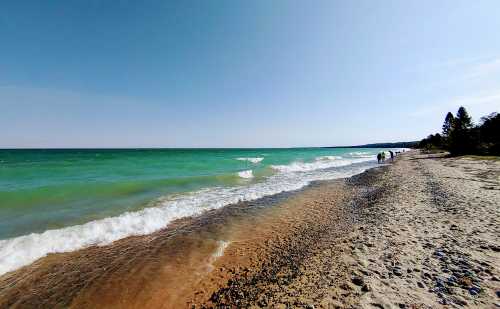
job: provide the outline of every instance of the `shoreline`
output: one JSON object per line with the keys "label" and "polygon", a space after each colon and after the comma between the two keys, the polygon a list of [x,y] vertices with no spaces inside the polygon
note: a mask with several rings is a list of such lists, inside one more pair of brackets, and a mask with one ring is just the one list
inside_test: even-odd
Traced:
{"label": "shoreline", "polygon": [[[209,210],[200,216],[177,219],[166,228],[148,235],[126,237],[104,246],[93,246],[75,251],[62,253],[53,253],[36,261],[31,264],[0,276],[0,307],[7,305],[28,303],[47,306],[60,305],[67,306],[75,302],[75,298],[82,299],[82,293],[90,288],[88,281],[97,277],[104,283],[121,275],[108,276],[107,265],[117,263],[114,267],[122,271],[130,266],[124,266],[124,257],[118,256],[118,252],[140,251],[131,255],[136,268],[144,268],[149,278],[136,285],[140,287],[146,281],[153,281],[151,273],[162,263],[172,268],[171,264],[179,255],[186,254],[191,255],[193,259],[201,262],[184,263],[185,272],[179,271],[180,280],[197,280],[206,275],[188,276],[187,271],[205,272],[207,267],[210,268],[212,252],[216,251],[218,242],[228,235],[241,233],[242,227],[258,220],[262,221],[267,215],[277,219],[282,215],[277,213],[275,208],[285,205],[291,199],[297,198],[314,188],[328,184],[344,183],[345,179],[314,181],[300,189],[267,196],[251,201],[228,205],[222,208]],[[40,295],[20,295],[17,291],[27,289],[43,290],[52,285],[51,278],[57,278],[60,286],[46,293],[55,295],[57,299],[51,300],[51,297]],[[161,262],[151,264],[143,261],[148,260],[148,250],[153,250],[165,257]],[[67,274],[74,271],[78,269],[78,278],[72,278]],[[168,295],[169,303],[174,303],[178,295]],[[172,282],[173,289],[179,289],[176,283]],[[108,296],[103,296],[98,298],[107,300]],[[64,294],[63,299],[58,294]]]}
{"label": "shoreline", "polygon": [[[168,228],[149,235],[128,237],[103,247],[92,247],[74,252],[50,255],[28,266],[0,277],[0,307],[97,307],[153,307],[162,308],[230,306],[245,307],[348,307],[352,306],[389,308],[393,306],[433,307],[448,304],[452,306],[493,306],[499,277],[500,251],[498,222],[500,201],[498,177],[500,168],[497,162],[469,162],[465,159],[434,159],[412,152],[399,157],[395,164],[374,168],[349,178],[315,182],[299,190],[224,207],[195,218],[180,219]],[[466,190],[461,187],[465,174],[474,181]],[[472,216],[475,225],[470,226],[467,214]],[[476,234],[460,233],[471,228]]]}
{"label": "shoreline", "polygon": [[[207,187],[195,188],[200,184],[195,184],[193,189],[177,194],[165,195],[159,194],[142,207],[119,213],[113,213],[114,209],[108,215],[78,224],[62,225],[58,228],[47,228],[43,231],[31,230],[31,223],[39,224],[58,211],[58,206],[52,210],[40,213],[40,218],[31,215],[30,211],[24,212],[22,205],[16,208],[17,210],[9,214],[9,207],[4,208],[2,213],[7,212],[6,223],[0,231],[16,229],[24,231],[22,235],[0,240],[0,275],[27,265],[51,253],[73,252],[93,245],[103,246],[130,236],[147,235],[165,228],[172,222],[180,218],[198,216],[209,210],[216,209],[242,201],[252,201],[264,196],[271,196],[280,192],[293,191],[304,187],[312,181],[345,177],[361,172],[375,165],[373,158],[357,153],[344,153],[346,157],[334,156],[326,156],[316,153],[313,161],[302,163],[294,161],[289,164],[279,165],[271,164],[254,166],[257,173],[255,181],[251,180],[254,171],[245,163],[245,172],[232,171],[221,176],[208,176],[213,182]],[[115,205],[125,202],[125,207],[130,201],[124,199],[120,190],[115,192],[106,188],[106,194],[118,194],[110,203]],[[256,159],[260,162],[262,158],[245,157],[241,158],[229,157],[230,162],[237,165],[239,161],[246,161]],[[72,217],[74,210],[65,210],[53,223],[67,216]],[[55,191],[47,196],[67,194],[62,188],[61,192]],[[79,186],[79,195],[85,191],[85,186]],[[92,201],[96,196],[92,196],[87,202]],[[128,197],[133,201],[134,193]],[[30,194],[23,195],[30,200]],[[102,206],[100,201],[96,209]],[[267,177],[261,177],[268,172]],[[70,194],[74,197],[76,191]],[[12,217],[17,211],[18,215]]]}

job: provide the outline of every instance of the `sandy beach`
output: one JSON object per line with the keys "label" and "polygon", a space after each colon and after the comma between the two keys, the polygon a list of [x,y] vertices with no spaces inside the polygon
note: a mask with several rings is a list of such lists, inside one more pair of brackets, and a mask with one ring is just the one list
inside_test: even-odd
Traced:
{"label": "sandy beach", "polygon": [[500,161],[465,157],[447,158],[440,154],[423,154],[413,151],[398,157],[395,163],[382,166],[350,178],[316,183],[298,191],[271,196],[252,202],[241,203],[210,211],[199,217],[178,220],[165,229],[146,236],[129,237],[101,247],[93,247],[69,253],[52,254],[29,265],[0,277],[0,308],[57,307],[90,308],[146,308],[266,307],[283,308],[432,308],[447,307],[494,308],[500,305]]}
{"label": "sandy beach", "polygon": [[500,1],[265,1],[7,1],[1,1],[0,118],[0,309],[63,308],[91,309],[320,308],[413,309],[436,308],[500,308],[500,87]]}

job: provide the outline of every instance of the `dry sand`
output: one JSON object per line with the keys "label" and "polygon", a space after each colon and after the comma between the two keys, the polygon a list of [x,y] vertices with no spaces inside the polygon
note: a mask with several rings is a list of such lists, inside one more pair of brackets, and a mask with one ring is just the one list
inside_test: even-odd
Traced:
{"label": "dry sand", "polygon": [[349,179],[316,183],[298,192],[278,195],[253,202],[234,205],[198,217],[180,220],[165,230],[147,236],[127,238],[105,247],[94,247],[72,253],[51,255],[19,270],[0,277],[0,307],[174,308],[193,307],[358,308],[451,308],[455,307],[488,308],[500,307],[500,161],[463,158],[448,158],[411,152],[401,157],[393,164],[372,170]]}

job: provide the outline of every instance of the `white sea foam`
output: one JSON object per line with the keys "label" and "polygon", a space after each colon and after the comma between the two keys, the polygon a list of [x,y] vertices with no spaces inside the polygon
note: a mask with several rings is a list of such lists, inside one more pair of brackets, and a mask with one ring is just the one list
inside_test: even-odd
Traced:
{"label": "white sea foam", "polygon": [[225,249],[229,246],[230,242],[228,241],[219,240],[218,242],[217,240],[217,247],[216,249],[212,255],[212,257],[214,260],[218,258],[223,256],[224,254]]}
{"label": "white sea foam", "polygon": [[372,157],[375,155],[369,152],[357,151],[359,152],[352,152],[348,154],[352,156],[353,157]]}
{"label": "white sea foam", "polygon": [[229,246],[230,242],[230,241],[219,240],[218,242],[217,240],[217,246],[214,252],[210,255],[208,260],[207,271],[210,272],[214,269],[214,265],[213,264],[216,260],[224,255],[225,249]]}
{"label": "white sea foam", "polygon": [[135,212],[128,212],[118,216],[94,221],[79,225],[16,237],[0,241],[0,275],[31,263],[40,258],[50,253],[68,252],[94,245],[102,246],[128,236],[149,234],[164,228],[172,221],[184,217],[198,215],[208,210],[239,202],[252,200],[286,191],[298,190],[313,181],[333,179],[351,176],[362,172],[376,164],[372,162],[349,166],[354,163],[367,161],[366,158],[347,159],[333,158],[326,159],[323,157],[309,163],[296,162],[289,165],[274,166],[279,172],[269,177],[265,181],[231,187],[219,187],[209,188],[182,195],[164,197],[157,200],[154,206]]}
{"label": "white sea foam", "polygon": [[252,163],[256,164],[260,162],[265,159],[262,157],[239,157],[241,158],[236,158],[236,160],[243,161],[248,161]]}
{"label": "white sea foam", "polygon": [[372,158],[344,158],[336,156],[323,156],[317,158],[312,162],[294,162],[288,165],[272,165],[271,167],[276,170],[283,172],[301,172],[312,171],[321,169],[325,169],[350,165],[350,164],[359,163],[372,160]]}
{"label": "white sea foam", "polygon": [[238,176],[245,179],[249,179],[254,177],[253,174],[252,170],[244,170],[246,171],[242,171],[238,172]]}
{"label": "white sea foam", "polygon": [[320,156],[315,159],[315,161],[323,161],[343,159],[342,158],[341,156]]}

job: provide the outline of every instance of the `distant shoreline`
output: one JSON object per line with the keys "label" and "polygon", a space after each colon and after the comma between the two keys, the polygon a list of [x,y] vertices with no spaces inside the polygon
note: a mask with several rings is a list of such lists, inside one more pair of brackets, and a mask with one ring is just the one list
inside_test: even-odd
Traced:
{"label": "distant shoreline", "polygon": [[418,141],[412,141],[410,142],[404,142],[384,143],[377,143],[361,145],[351,146],[332,146],[322,147],[325,148],[411,148],[415,147],[418,143]]}
{"label": "distant shoreline", "polygon": [[313,149],[315,148],[319,149],[324,148],[330,149],[337,148],[413,148],[419,141],[413,141],[411,142],[379,143],[361,145],[341,146],[307,146],[285,147],[115,147],[117,148],[109,147],[82,147],[84,148],[74,147],[63,148],[56,147],[38,148],[40,147],[26,148],[0,148],[0,151],[37,151],[35,150],[44,151],[65,151],[69,150],[76,151],[93,151],[97,150],[101,151],[112,150],[112,151],[123,150],[131,151],[136,150],[196,150],[240,150],[281,149],[298,149],[309,148]]}

